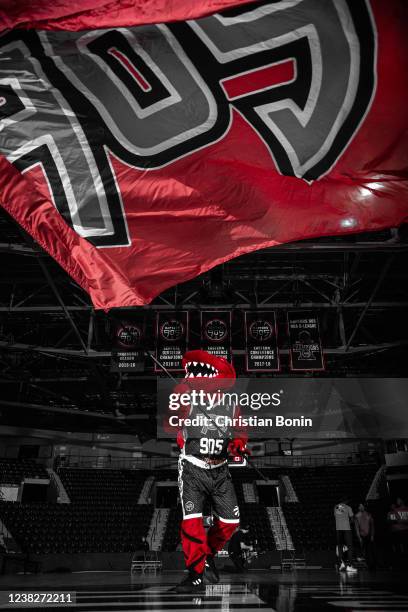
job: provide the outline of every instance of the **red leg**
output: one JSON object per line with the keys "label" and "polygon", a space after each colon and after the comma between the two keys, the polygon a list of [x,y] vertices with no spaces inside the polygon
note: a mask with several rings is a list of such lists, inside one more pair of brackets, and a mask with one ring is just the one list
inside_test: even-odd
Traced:
{"label": "red leg", "polygon": [[225,522],[221,519],[214,517],[214,522],[213,526],[209,530],[207,535],[208,547],[211,554],[214,554],[223,548],[224,544],[230,539],[232,535],[239,526],[239,522]]}
{"label": "red leg", "polygon": [[205,560],[207,555],[209,552],[207,544],[207,536],[203,525],[203,521],[202,517],[182,519],[181,526],[181,540],[187,569],[195,571],[200,574],[204,571]]}

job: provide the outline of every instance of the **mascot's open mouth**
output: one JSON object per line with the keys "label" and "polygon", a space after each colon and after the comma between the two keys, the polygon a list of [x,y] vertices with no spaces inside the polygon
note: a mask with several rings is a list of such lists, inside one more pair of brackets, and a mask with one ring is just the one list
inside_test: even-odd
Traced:
{"label": "mascot's open mouth", "polygon": [[192,381],[192,379],[214,379],[218,380],[223,379],[230,379],[230,383],[223,382],[222,385],[231,386],[236,378],[235,368],[225,359],[209,353],[203,350],[190,350],[183,356],[182,365],[185,371],[185,379]]}
{"label": "mascot's open mouth", "polygon": [[186,378],[190,378],[205,377],[212,378],[218,375],[218,371],[215,367],[208,363],[203,362],[191,361],[192,362],[187,362],[185,366]]}

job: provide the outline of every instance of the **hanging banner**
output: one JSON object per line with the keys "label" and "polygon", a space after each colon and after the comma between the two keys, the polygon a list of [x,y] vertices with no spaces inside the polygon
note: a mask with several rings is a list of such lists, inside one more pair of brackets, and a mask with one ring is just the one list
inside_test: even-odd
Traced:
{"label": "hanging banner", "polygon": [[276,313],[269,311],[253,311],[251,312],[245,312],[246,359],[246,370],[249,372],[253,371],[264,372],[279,371],[279,357],[277,343],[277,336]]}
{"label": "hanging banner", "polygon": [[222,357],[230,361],[232,360],[231,347],[231,311],[201,311],[201,338],[202,349],[219,357]]}
{"label": "hanging banner", "polygon": [[126,321],[114,324],[112,348],[111,367],[111,372],[130,372],[143,371],[145,360],[141,345],[145,335],[145,317],[139,321]]}
{"label": "hanging banner", "polygon": [[[158,312],[156,316],[156,357],[161,364],[168,370],[173,371],[178,371],[182,370],[182,358],[187,349],[189,328],[188,329],[189,317],[189,312],[181,312]],[[155,371],[160,372],[161,370],[159,366],[155,365]]]}
{"label": "hanging banner", "polygon": [[321,345],[318,319],[316,315],[308,312],[299,311],[297,312],[288,312],[288,327],[290,343],[290,366],[293,371],[318,371],[324,369],[324,365],[322,349]]}

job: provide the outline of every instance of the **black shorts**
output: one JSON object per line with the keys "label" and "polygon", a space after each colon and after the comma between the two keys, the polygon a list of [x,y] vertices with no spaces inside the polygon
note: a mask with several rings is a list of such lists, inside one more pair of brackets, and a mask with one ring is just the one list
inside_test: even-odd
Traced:
{"label": "black shorts", "polygon": [[336,531],[337,541],[337,545],[340,547],[347,546],[348,549],[352,548],[353,543],[352,534],[351,530],[338,530]]}
{"label": "black shorts", "polygon": [[[353,539],[351,530],[336,530],[337,544],[337,550],[338,558],[342,561],[345,557],[348,563],[352,563],[353,553]],[[348,547],[345,553],[344,551],[344,547]]]}
{"label": "black shorts", "polygon": [[179,462],[178,480],[179,490],[183,514],[184,519],[199,517],[203,516],[203,507],[206,497],[210,498],[214,515],[221,520],[228,523],[234,523],[239,524],[239,509],[237,500],[231,477],[227,463],[208,469],[199,467],[193,464],[184,458],[180,457]]}

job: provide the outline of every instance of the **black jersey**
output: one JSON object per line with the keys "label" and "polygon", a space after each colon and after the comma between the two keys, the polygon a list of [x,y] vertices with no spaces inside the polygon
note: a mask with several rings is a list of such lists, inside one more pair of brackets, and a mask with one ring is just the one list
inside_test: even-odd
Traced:
{"label": "black jersey", "polygon": [[237,416],[238,412],[235,404],[231,403],[224,403],[216,406],[211,409],[204,405],[196,403],[191,406],[188,416],[192,424],[183,427],[183,437],[185,441],[183,452],[186,455],[192,455],[198,457],[227,458],[228,454],[228,447],[229,443],[234,436],[234,420]]}

